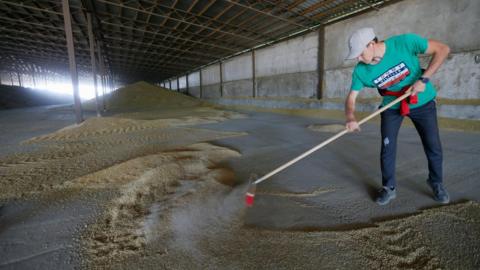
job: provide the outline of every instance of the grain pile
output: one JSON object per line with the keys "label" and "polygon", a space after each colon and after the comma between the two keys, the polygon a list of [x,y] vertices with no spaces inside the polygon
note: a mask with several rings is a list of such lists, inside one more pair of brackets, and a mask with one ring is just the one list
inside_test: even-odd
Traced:
{"label": "grain pile", "polygon": [[[173,109],[200,106],[202,103],[200,100],[160,87],[144,82],[137,82],[137,83],[120,88],[106,96],[106,103],[108,110],[119,111],[133,111],[159,109]],[[90,100],[84,104],[85,109],[95,110],[95,100]],[[102,101],[100,97],[100,105]]]}
{"label": "grain pile", "polygon": [[[64,188],[91,189],[112,189],[118,191],[118,196],[108,203],[107,210],[101,220],[90,230],[85,238],[87,256],[93,258],[96,264],[120,257],[143,252],[148,242],[158,238],[166,231],[166,227],[158,227],[158,219],[165,217],[172,204],[179,195],[175,195],[177,190],[181,190],[180,194],[182,198],[195,192],[205,194],[207,185],[211,190],[225,189],[229,190],[233,184],[235,179],[232,171],[227,168],[215,167],[216,163],[227,158],[239,157],[239,153],[231,150],[205,143],[191,145],[185,148],[175,149],[157,154],[141,157],[124,162],[98,172],[74,179],[63,184]],[[152,213],[154,207],[162,207],[162,213],[158,214],[158,209]],[[155,222],[150,221],[153,217]],[[203,191],[199,190],[203,187]]]}
{"label": "grain pile", "polygon": [[[115,114],[111,117],[93,118],[88,119],[79,125],[70,126],[53,133],[32,138],[22,144],[33,146],[35,150],[27,153],[19,153],[0,159],[0,184],[4,187],[0,192],[0,199],[15,198],[34,193],[42,193],[53,189],[66,181],[94,172],[137,157],[154,154],[166,150],[199,142],[234,136],[245,135],[241,133],[221,132],[189,127],[198,124],[211,123],[244,117],[238,113],[216,110],[209,107],[199,106],[200,103],[192,98],[144,83],[138,83],[121,89],[111,100],[112,108],[118,108],[124,113]],[[142,102],[146,103],[144,111],[140,112],[136,109]]]}

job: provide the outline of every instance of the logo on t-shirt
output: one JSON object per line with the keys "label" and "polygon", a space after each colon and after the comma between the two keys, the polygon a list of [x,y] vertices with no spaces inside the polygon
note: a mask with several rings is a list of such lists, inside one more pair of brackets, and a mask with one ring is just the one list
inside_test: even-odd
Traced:
{"label": "logo on t-shirt", "polygon": [[409,69],[408,68],[404,62],[401,62],[401,63],[391,68],[387,71],[375,79],[374,78],[374,83],[378,88],[382,89],[386,89],[396,84],[406,78],[410,73]]}

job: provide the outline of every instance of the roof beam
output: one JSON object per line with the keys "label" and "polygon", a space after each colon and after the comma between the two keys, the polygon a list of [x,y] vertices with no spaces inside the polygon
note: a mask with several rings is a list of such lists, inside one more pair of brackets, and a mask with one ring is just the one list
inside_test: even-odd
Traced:
{"label": "roof beam", "polygon": [[[122,4],[115,3],[110,1],[102,0],[97,0],[97,1],[119,7],[136,11],[142,12],[146,14],[150,14],[154,16],[161,17],[167,17],[166,15],[160,14],[155,13],[147,11],[132,7]],[[187,21],[184,19],[178,19],[170,17],[169,18],[170,20],[182,22],[186,24],[195,25],[195,26],[211,30],[215,30],[215,28],[214,28],[200,24]],[[256,39],[236,34],[236,33],[221,30],[221,32],[229,35],[239,37],[237,38],[247,39],[251,40],[256,41]]]}
{"label": "roof beam", "polygon": [[[164,36],[163,41],[170,37],[174,38],[179,37],[183,37],[184,34],[186,39],[191,40],[195,39],[197,40],[205,37],[194,32],[188,32],[183,30],[179,30],[174,27],[163,27],[158,24],[146,24],[143,22],[139,22],[135,20],[131,19],[124,18],[120,18],[107,14],[102,14],[102,16],[108,16],[109,18],[100,22],[110,25],[114,25],[120,27],[127,25],[135,26],[136,29],[140,27],[144,29],[139,29],[143,34],[141,35],[145,37],[145,33],[148,33],[154,36],[161,35],[159,36]],[[228,43],[221,39],[210,39],[212,43],[208,43],[211,47],[212,44],[217,45],[227,46],[230,48],[238,48],[240,45],[233,43]],[[169,31],[168,34],[159,32],[161,28]],[[110,22],[113,20],[120,21],[120,24],[114,22]],[[157,29],[156,31],[152,31],[147,28],[153,29]]]}
{"label": "roof beam", "polygon": [[337,0],[324,0],[326,1],[321,1],[316,3],[312,5],[300,12],[301,15],[305,15],[309,13],[313,12],[321,7],[324,7],[332,3]]}
{"label": "roof beam", "polygon": [[[102,21],[103,24],[116,26],[122,28],[145,33],[158,34],[158,33],[152,31],[139,29],[138,28],[121,25],[110,23],[109,23]],[[183,40],[191,41],[191,42],[217,48],[230,51],[232,52],[236,51],[236,49],[228,48],[230,47],[221,46],[210,43],[206,43],[198,41],[185,39]],[[161,35],[163,35],[164,34],[159,34]],[[179,38],[182,39],[184,38]]]}
{"label": "roof beam", "polygon": [[142,2],[151,3],[157,3],[158,7],[166,9],[170,12],[168,16],[171,16],[172,12],[184,19],[186,19],[185,15],[191,16],[191,19],[195,20],[203,25],[211,26],[213,24],[217,24],[218,26],[222,26],[222,28],[228,27],[234,33],[239,30],[262,39],[268,39],[269,37],[264,35],[260,32],[255,32],[250,28],[246,27],[244,28],[237,25],[218,20],[217,16],[211,17],[202,15],[206,11],[205,7],[210,5],[210,4],[215,2],[215,0],[210,0],[210,2],[204,7],[205,11],[202,10],[198,13],[192,13],[191,10],[195,7],[198,0],[192,1],[187,11],[169,6],[161,4],[161,3],[144,0]]}
{"label": "roof beam", "polygon": [[256,4],[250,5],[245,5],[233,0],[224,0],[231,3],[232,3],[236,5],[253,11],[256,12],[262,13],[264,15],[280,20],[289,24],[291,24],[305,29],[309,29],[310,28],[304,25],[303,25],[291,20],[283,18],[283,17],[272,14],[268,12],[265,12],[261,10],[257,9],[253,7]]}
{"label": "roof beam", "polygon": [[349,0],[332,8],[318,14],[316,14],[312,17],[315,19],[324,19],[322,18],[334,14],[336,11],[350,7],[355,4],[359,1]]}

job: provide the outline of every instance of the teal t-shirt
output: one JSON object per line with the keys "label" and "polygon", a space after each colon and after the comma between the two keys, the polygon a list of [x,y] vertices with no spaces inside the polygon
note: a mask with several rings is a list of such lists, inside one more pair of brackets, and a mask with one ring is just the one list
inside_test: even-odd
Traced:
{"label": "teal t-shirt", "polygon": [[[351,90],[356,91],[360,91],[365,87],[385,89],[391,91],[399,91],[407,85],[411,85],[417,81],[422,74],[421,67],[417,55],[425,53],[428,47],[428,40],[413,33],[406,34],[395,36],[385,40],[386,51],[381,61],[375,65],[367,64],[360,62],[355,66],[352,76],[352,81]],[[436,90],[430,81],[425,86],[425,91],[418,93],[418,103],[409,105],[410,108],[415,108],[421,106],[434,99],[436,95]],[[382,105],[386,105],[397,97],[384,95]],[[400,105],[396,104],[390,108],[398,109]]]}

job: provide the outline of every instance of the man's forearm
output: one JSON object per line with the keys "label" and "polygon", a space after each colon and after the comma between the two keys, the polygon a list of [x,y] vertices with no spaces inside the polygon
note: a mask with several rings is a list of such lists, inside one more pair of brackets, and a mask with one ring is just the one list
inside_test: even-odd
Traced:
{"label": "man's forearm", "polygon": [[355,114],[354,116],[355,106],[355,100],[349,95],[346,100],[345,103],[345,112],[346,120],[349,121],[356,121]]}
{"label": "man's forearm", "polygon": [[350,132],[355,131],[360,131],[360,128],[357,122],[354,114],[355,108],[355,104],[356,98],[358,94],[358,91],[350,91],[350,92],[345,102],[345,109],[346,123],[346,127]]}

